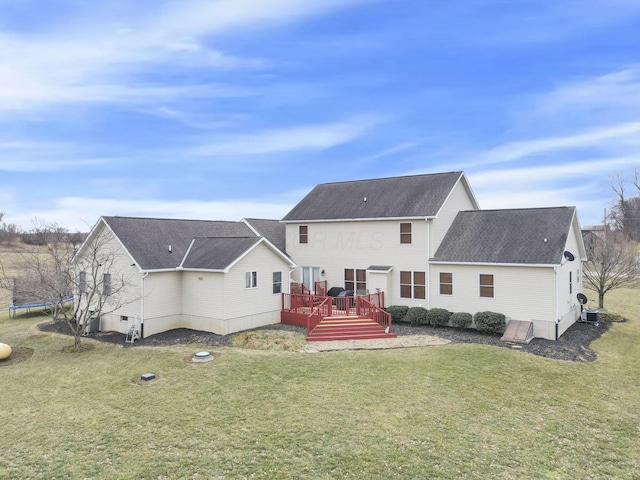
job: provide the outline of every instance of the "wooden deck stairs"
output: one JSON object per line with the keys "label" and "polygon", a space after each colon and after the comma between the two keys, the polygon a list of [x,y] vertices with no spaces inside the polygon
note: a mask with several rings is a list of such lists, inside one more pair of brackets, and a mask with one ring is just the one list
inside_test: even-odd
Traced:
{"label": "wooden deck stairs", "polygon": [[529,321],[510,320],[501,339],[503,341],[527,344],[533,339],[533,323]]}
{"label": "wooden deck stairs", "polygon": [[346,340],[395,338],[398,336],[393,333],[385,333],[385,329],[376,322],[369,318],[358,316],[331,316],[323,319],[312,331],[307,337],[307,341],[321,341]]}

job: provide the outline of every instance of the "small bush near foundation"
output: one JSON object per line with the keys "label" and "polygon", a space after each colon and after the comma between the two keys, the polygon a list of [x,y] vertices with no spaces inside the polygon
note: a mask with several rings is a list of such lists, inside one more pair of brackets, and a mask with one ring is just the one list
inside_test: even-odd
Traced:
{"label": "small bush near foundation", "polygon": [[454,327],[462,329],[467,328],[472,324],[473,317],[470,313],[462,312],[454,312],[451,317],[451,322]]}
{"label": "small bush near foundation", "polygon": [[602,321],[615,322],[623,322],[626,320],[621,315],[615,312],[611,311],[607,311],[599,310],[598,315],[598,320]]}
{"label": "small bush near foundation", "polygon": [[397,305],[393,305],[386,308],[387,313],[389,313],[392,317],[392,323],[405,322],[405,317],[409,309],[409,306]]}
{"label": "small bush near foundation", "polygon": [[422,307],[411,307],[408,311],[403,320],[412,324],[413,325],[427,324],[428,322],[427,318],[428,310]]}
{"label": "small bush near foundation", "polygon": [[500,334],[504,333],[506,326],[506,319],[505,315],[499,313],[488,311],[484,311],[482,312],[477,312],[473,318],[474,318],[477,330],[485,333]]}
{"label": "small bush near foundation", "polygon": [[445,309],[439,308],[433,308],[428,310],[427,317],[427,322],[432,325],[437,326],[444,326],[448,325],[452,313]]}

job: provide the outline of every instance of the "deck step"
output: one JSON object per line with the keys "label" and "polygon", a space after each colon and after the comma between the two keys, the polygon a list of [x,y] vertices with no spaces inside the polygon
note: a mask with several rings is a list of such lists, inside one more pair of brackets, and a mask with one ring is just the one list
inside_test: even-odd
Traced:
{"label": "deck step", "polygon": [[368,318],[362,317],[355,317],[337,316],[335,317],[328,317],[322,320],[307,337],[307,341],[324,341],[347,340],[370,339],[396,338],[398,336],[393,333],[385,333],[384,328],[376,322]]}
{"label": "deck step", "polygon": [[503,341],[526,344],[530,343],[533,338],[533,323],[529,321],[510,320],[501,339]]}

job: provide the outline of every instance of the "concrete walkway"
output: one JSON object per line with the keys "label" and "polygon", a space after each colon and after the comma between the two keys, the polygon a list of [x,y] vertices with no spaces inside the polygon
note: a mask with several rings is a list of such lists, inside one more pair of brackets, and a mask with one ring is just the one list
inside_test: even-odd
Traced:
{"label": "concrete walkway", "polygon": [[309,342],[299,351],[307,353],[315,353],[327,351],[354,350],[371,350],[415,347],[445,345],[450,343],[450,341],[433,336],[425,335],[404,335],[396,338],[380,339],[356,340],[320,341],[315,341]]}

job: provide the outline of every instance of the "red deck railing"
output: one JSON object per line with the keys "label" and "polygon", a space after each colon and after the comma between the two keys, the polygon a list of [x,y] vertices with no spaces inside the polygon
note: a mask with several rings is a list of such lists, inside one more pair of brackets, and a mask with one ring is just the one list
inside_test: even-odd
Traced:
{"label": "red deck railing", "polygon": [[385,328],[385,333],[391,333],[391,315],[381,308],[367,300],[363,297],[359,296],[356,298],[357,314],[372,319],[384,328]]}
{"label": "red deck railing", "polygon": [[331,315],[332,306],[331,297],[325,297],[323,301],[317,306],[313,309],[312,313],[307,316],[307,336],[311,333],[316,326],[325,318]]}
{"label": "red deck railing", "polygon": [[[325,315],[316,322],[321,321],[325,317],[334,315],[349,316],[361,315],[372,319],[382,326],[391,328],[391,317],[384,309],[384,292],[377,292],[372,294],[344,297],[335,297],[319,296],[308,293],[282,293],[282,303],[281,322],[288,324],[298,325],[304,327],[308,326],[308,317],[315,314],[314,319],[319,315]],[[298,291],[305,291],[303,288]],[[319,308],[322,304],[322,309]]]}

